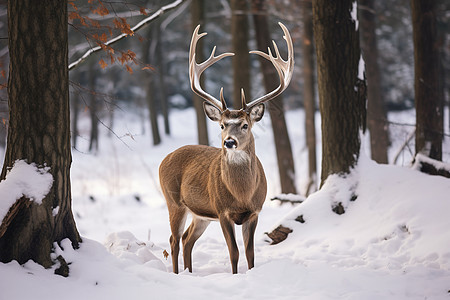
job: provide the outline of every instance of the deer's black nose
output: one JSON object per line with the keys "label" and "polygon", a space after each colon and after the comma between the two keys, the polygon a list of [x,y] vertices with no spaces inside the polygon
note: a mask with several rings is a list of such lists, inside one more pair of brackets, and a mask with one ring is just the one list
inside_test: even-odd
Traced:
{"label": "deer's black nose", "polygon": [[236,141],[233,139],[226,139],[228,140],[224,140],[224,146],[229,149],[234,148],[232,147],[236,147]]}

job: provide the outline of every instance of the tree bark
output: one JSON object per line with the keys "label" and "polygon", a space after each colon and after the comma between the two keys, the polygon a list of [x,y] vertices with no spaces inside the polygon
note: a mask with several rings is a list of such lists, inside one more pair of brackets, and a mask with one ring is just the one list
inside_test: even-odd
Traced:
{"label": "tree bark", "polygon": [[160,93],[160,101],[161,109],[164,121],[164,131],[166,135],[170,135],[169,111],[168,104],[167,90],[166,86],[165,75],[165,56],[163,52],[163,48],[161,30],[161,22],[157,22],[157,31],[156,29],[157,39],[156,54],[158,61],[159,65],[158,72],[158,77],[160,88],[159,87]]}
{"label": "tree bark", "polygon": [[308,170],[309,180],[306,195],[317,190],[316,143],[315,110],[316,112],[315,95],[315,84],[314,73],[315,75],[314,60],[313,33],[312,14],[312,4],[308,1],[302,1],[302,13],[304,30],[303,31],[302,51],[303,57],[303,73],[304,87],[303,92],[305,116],[305,124],[306,142],[308,150]]}
{"label": "tree bark", "polygon": [[[295,173],[294,162],[284,114],[283,101],[282,97],[279,96],[269,102],[268,107],[269,109],[276,150],[279,174],[282,193],[291,193],[296,194],[295,181]],[[257,45],[258,49],[264,50],[272,46],[271,41],[267,18],[267,11],[264,0],[252,0],[252,10],[254,13],[253,17],[255,28]],[[259,57],[263,74],[265,89],[267,93],[277,88],[280,80],[272,64],[262,57]],[[271,53],[275,53],[273,47]]]}
{"label": "tree bark", "polygon": [[71,110],[72,114],[71,131],[72,145],[76,150],[77,148],[77,139],[79,134],[78,127],[78,121],[80,105],[80,98],[78,93],[80,93],[78,91],[74,91],[72,94],[71,101]]}
{"label": "tree bark", "polygon": [[97,152],[99,148],[99,112],[98,105],[99,107],[97,96],[95,91],[96,87],[96,76],[94,68],[95,66],[95,62],[92,58],[89,62],[88,78],[89,96],[89,110],[91,121],[90,141],[89,146],[89,151],[92,152],[92,151]]}
{"label": "tree bark", "polygon": [[18,209],[16,216],[11,220],[0,240],[0,261],[5,262],[16,260],[21,264],[31,259],[45,267],[50,267],[54,262],[50,256],[54,243],[69,238],[73,247],[77,247],[81,240],[75,225],[71,209],[70,169],[71,161],[68,68],[68,38],[67,34],[68,24],[67,1],[57,0],[28,1],[24,0],[8,0],[8,35],[10,55],[10,68],[8,88],[10,115],[7,146],[1,179],[5,178],[8,169],[19,159],[49,167],[54,180],[51,188],[41,205],[33,204]]}
{"label": "tree bark", "polygon": [[241,109],[241,88],[243,88],[247,99],[251,99],[250,67],[250,61],[248,43],[249,38],[248,34],[247,5],[247,0],[231,0],[231,23],[232,45],[233,51],[235,55],[232,60],[233,74],[233,92],[232,103],[227,103],[235,109]]}
{"label": "tree bark", "polygon": [[368,100],[367,111],[367,119],[370,135],[371,155],[372,159],[379,163],[388,163],[388,154],[389,140],[387,118],[386,109],[382,94],[380,72],[378,64],[378,54],[376,34],[375,32],[376,26],[376,15],[373,0],[359,0],[360,7],[359,8],[361,32],[361,46],[366,68],[367,84],[368,82],[367,91]]}
{"label": "tree bark", "polygon": [[[161,137],[159,132],[159,128],[157,118],[158,117],[156,101],[154,85],[154,78],[153,74],[149,71],[145,70],[144,78],[146,79],[145,82],[147,82],[146,91],[146,99],[147,105],[149,112],[149,116],[152,134],[153,145],[159,145],[161,142]],[[149,28],[147,38],[143,44],[143,48],[144,58],[145,63],[151,64],[154,53],[153,54],[150,48],[152,48],[151,43],[155,36],[153,30],[153,28]]]}
{"label": "tree bark", "polygon": [[411,0],[413,31],[414,55],[414,77],[415,97],[416,119],[416,141],[415,146],[416,154],[421,153],[434,159],[438,160],[442,160],[443,119],[443,101],[439,86],[440,82],[439,73],[439,47],[437,39],[436,16],[436,0]]}
{"label": "tree bark", "polygon": [[[196,113],[197,119],[198,143],[202,145],[209,145],[209,141],[205,114],[203,110],[203,99],[197,95],[193,91],[193,102]],[[192,32],[199,23],[204,30],[205,19],[204,21],[204,0],[192,0],[191,4]],[[204,44],[202,39],[200,39],[197,44],[197,48],[196,57],[197,62],[202,62],[205,60],[204,51],[203,53]],[[201,85],[204,86],[205,78],[205,74],[202,74],[200,81]]]}
{"label": "tree bark", "polygon": [[355,2],[351,0],[339,1],[315,0],[313,4],[313,18],[318,74],[318,80],[320,107],[322,118],[322,164],[321,187],[330,174],[336,174],[349,173],[351,168],[355,165],[358,159],[360,150],[360,131],[365,129],[366,86],[364,78],[358,77],[358,68],[360,61],[359,34],[351,14]]}

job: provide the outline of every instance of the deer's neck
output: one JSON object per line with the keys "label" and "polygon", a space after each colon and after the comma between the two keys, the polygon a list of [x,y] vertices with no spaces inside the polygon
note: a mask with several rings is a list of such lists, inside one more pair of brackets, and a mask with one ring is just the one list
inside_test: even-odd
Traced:
{"label": "deer's neck", "polygon": [[258,178],[257,173],[258,172],[257,165],[257,160],[255,150],[254,141],[252,140],[247,147],[241,150],[233,150],[223,149],[222,162],[221,161],[222,178],[228,189],[236,199],[241,200],[247,199],[253,194],[256,187]]}

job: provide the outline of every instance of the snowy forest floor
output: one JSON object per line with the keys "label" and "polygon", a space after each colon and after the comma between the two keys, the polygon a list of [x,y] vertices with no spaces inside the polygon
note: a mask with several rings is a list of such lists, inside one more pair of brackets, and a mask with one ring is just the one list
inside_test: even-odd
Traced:
{"label": "snowy forest floor", "polygon": [[[51,297],[66,299],[224,299],[450,299],[450,179],[423,174],[410,168],[413,144],[403,152],[398,162],[402,166],[378,165],[366,157],[367,147],[363,146],[360,163],[346,179],[331,177],[321,190],[299,205],[282,204],[267,200],[261,213],[256,233],[255,268],[247,271],[241,232],[237,225],[237,238],[240,251],[239,275],[231,275],[228,252],[219,224],[214,221],[195,245],[193,253],[193,273],[183,272],[178,275],[171,273],[171,259],[164,257],[164,251],[170,252],[168,214],[158,181],[158,166],[165,155],[183,145],[197,143],[193,109],[171,112],[171,137],[164,136],[161,146],[152,146],[149,132],[138,114],[117,110],[113,136],[109,137],[106,127],[101,127],[100,148],[96,155],[87,153],[89,122],[87,115],[81,118],[78,150],[73,150],[72,181],[73,211],[83,242],[79,250],[73,250],[68,242],[56,247],[56,255],[61,253],[70,264],[70,277],[64,278],[56,275],[31,261],[22,266],[14,262],[0,265],[0,299],[45,299]],[[256,151],[264,167],[268,181],[268,199],[280,193],[270,119],[267,115],[255,128]],[[307,181],[307,154],[304,135],[304,117],[302,109],[286,113],[296,163],[297,185],[302,193]],[[265,233],[281,223],[295,230],[287,240],[275,246],[268,245]],[[414,127],[391,125],[392,146],[390,152],[391,158]],[[390,121],[414,124],[414,111],[390,114]],[[220,141],[219,130],[216,124],[208,121],[210,140],[217,147]],[[347,213],[339,216],[331,211],[332,203],[343,202]],[[445,162],[450,160],[450,140],[447,136],[444,144]],[[320,119],[317,118],[318,157],[320,158]],[[293,221],[300,215],[304,216],[305,224]],[[349,202],[353,192],[359,196],[355,201]]]}

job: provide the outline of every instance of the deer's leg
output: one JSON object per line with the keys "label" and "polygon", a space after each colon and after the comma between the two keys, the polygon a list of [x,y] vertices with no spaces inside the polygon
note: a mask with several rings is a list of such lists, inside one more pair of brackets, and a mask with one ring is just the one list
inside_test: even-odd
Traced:
{"label": "deer's leg", "polygon": [[170,238],[171,251],[173,270],[174,273],[178,273],[178,262],[179,248],[180,250],[179,244],[182,233],[185,225],[187,213],[185,208],[172,206],[173,207],[169,207],[169,213],[170,225],[172,234]]}
{"label": "deer's leg", "polygon": [[246,222],[242,225],[243,241],[244,239],[245,250],[248,266],[249,270],[250,269],[254,267],[254,235],[256,228],[258,220],[258,215],[254,215]]}
{"label": "deer's leg", "polygon": [[198,218],[194,216],[192,222],[189,227],[185,232],[182,237],[183,245],[183,251],[184,269],[188,268],[190,273],[192,271],[192,250],[194,245],[197,240],[203,233],[208,226],[210,221]]}
{"label": "deer's leg", "polygon": [[235,238],[234,223],[234,222],[227,217],[225,216],[220,216],[219,219],[222,230],[228,247],[232,268],[232,272],[233,274],[237,274],[237,270],[239,255],[239,253]]}

